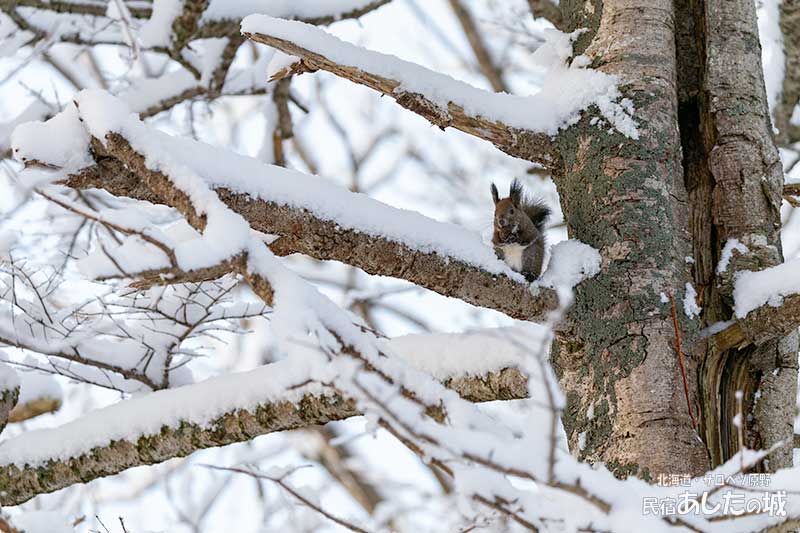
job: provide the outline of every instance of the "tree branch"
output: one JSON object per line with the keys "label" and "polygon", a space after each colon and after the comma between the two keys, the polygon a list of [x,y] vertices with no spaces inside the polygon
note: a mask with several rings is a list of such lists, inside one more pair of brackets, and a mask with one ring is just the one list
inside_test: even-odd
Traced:
{"label": "tree branch", "polygon": [[[426,95],[404,89],[402,82],[371,72],[365,65],[355,66],[343,65],[319,53],[310,50],[285,39],[263,34],[244,31],[244,35],[253,41],[268,45],[287,54],[300,57],[305,67],[310,71],[324,70],[358,84],[363,85],[392,98],[401,106],[419,115],[440,128],[452,127],[481,139],[487,140],[504,152],[551,168],[560,164],[550,135],[543,133],[512,127],[495,120],[467,112],[463,106],[470,103],[449,101],[444,108]],[[373,55],[376,61],[386,61],[386,56],[364,50],[363,53]],[[401,66],[410,65],[401,61]],[[414,64],[414,68],[422,68]]]}
{"label": "tree branch", "polygon": [[[308,211],[261,200],[249,195],[218,187],[214,190],[227,206],[245,218],[252,228],[263,233],[281,236],[269,248],[277,255],[300,253],[322,260],[335,260],[355,266],[370,274],[390,276],[406,280],[443,295],[453,297],[477,306],[494,309],[514,318],[525,320],[538,320],[557,307],[558,299],[554,290],[543,288],[534,294],[527,283],[480,269],[453,258],[415,250],[385,237],[377,237],[342,227],[334,220],[323,220]],[[160,204],[167,203],[143,183],[142,176],[149,172],[142,157],[135,153],[125,139],[113,134],[103,147],[100,143],[93,143],[97,164],[70,176],[63,184],[77,189],[100,188],[118,196],[125,196]]]}
{"label": "tree branch", "polygon": [[731,325],[714,335],[713,339],[721,350],[737,347],[741,348],[749,344],[758,346],[775,339],[787,335],[800,326],[800,294],[785,297],[781,305],[777,307],[766,304],[750,312],[743,318],[737,320]]}
{"label": "tree branch", "polygon": [[8,417],[8,423],[17,423],[31,419],[47,413],[52,413],[60,409],[62,403],[61,400],[47,397],[40,397],[24,403],[17,404],[11,411]]}
{"label": "tree branch", "polygon": [[[143,397],[124,401],[94,413],[98,420],[109,420],[116,416],[126,419],[126,412],[148,412],[154,416],[173,417],[151,433],[143,433],[122,439],[113,437],[108,444],[97,446],[88,445],[82,452],[63,459],[53,458],[34,465],[16,464],[18,457],[9,462],[10,447],[16,455],[20,449],[29,448],[32,439],[39,442],[53,442],[66,432],[78,431],[92,423],[92,414],[60,428],[30,432],[0,445],[0,488],[0,506],[17,505],[39,494],[50,492],[78,483],[115,474],[136,466],[159,463],[172,458],[186,456],[198,450],[249,440],[262,434],[305,427],[360,415],[353,402],[337,394],[308,393],[291,400],[266,399],[249,408],[233,404],[221,414],[206,421],[193,420],[190,415],[193,404],[206,391],[216,390],[212,381],[153,393]],[[527,380],[517,369],[507,368],[481,377],[459,377],[449,379],[445,384],[470,401],[521,398],[527,397]],[[153,413],[153,408],[160,403],[175,406],[172,413]],[[253,372],[267,373],[266,367]]]}
{"label": "tree branch", "polygon": [[461,0],[449,0],[453,12],[460,24],[477,60],[480,70],[489,82],[494,91],[499,92],[509,92],[502,76],[502,71],[497,66],[488,49],[471,13]]}
{"label": "tree branch", "polygon": [[[22,7],[31,8],[58,13],[80,15],[88,15],[98,17],[105,17],[107,10],[107,6],[93,2],[78,2],[58,0],[0,0],[0,8],[4,11],[15,8]],[[149,18],[152,12],[151,8],[129,6],[128,9],[133,17],[138,18]]]}
{"label": "tree branch", "polygon": [[353,458],[353,453],[344,445],[335,445],[330,442],[337,437],[336,433],[328,427],[321,426],[308,429],[309,437],[314,436],[319,442],[315,444],[316,448],[310,452],[302,452],[304,456],[319,463],[351,496],[368,514],[372,515],[377,507],[383,500],[375,485],[366,479],[361,472],[352,468],[350,464]]}
{"label": "tree branch", "polygon": [[564,19],[564,17],[559,6],[555,4],[550,0],[527,0],[532,13],[535,18],[544,18],[549,21],[558,29],[564,31],[567,29],[567,25]]}

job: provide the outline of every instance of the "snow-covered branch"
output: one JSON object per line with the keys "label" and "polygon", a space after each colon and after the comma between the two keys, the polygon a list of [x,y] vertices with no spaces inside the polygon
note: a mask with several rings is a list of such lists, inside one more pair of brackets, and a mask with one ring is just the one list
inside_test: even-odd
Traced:
{"label": "snow-covered branch", "polygon": [[[286,360],[242,374],[230,374],[192,385],[161,391],[121,402],[58,428],[29,432],[0,444],[0,486],[6,487],[0,498],[0,505],[15,505],[41,493],[54,491],[72,484],[114,474],[135,466],[157,463],[175,457],[186,456],[200,449],[249,440],[261,434],[321,424],[361,414],[353,401],[346,399],[332,389],[308,383],[314,376],[309,367],[298,367],[297,361]],[[508,366],[510,358],[505,354],[483,357],[475,348],[469,353],[453,353],[451,358],[444,361],[432,361],[405,349],[416,346],[426,346],[426,338],[399,338],[400,353],[405,353],[415,365],[435,365],[440,379],[464,398],[473,401],[522,398],[527,396],[527,380],[517,369]],[[480,346],[481,335],[476,334],[463,338],[462,346]],[[496,351],[498,334],[486,333],[483,342],[492,342]],[[453,342],[453,337],[441,341]]]}
{"label": "snow-covered branch", "polygon": [[282,20],[262,15],[252,15],[242,21],[242,31],[251,40],[268,45],[290,55],[300,57],[305,71],[324,70],[392,97],[401,106],[420,115],[440,128],[452,127],[490,142],[506,153],[554,168],[560,164],[553,140],[559,129],[577,120],[583,110],[595,103],[606,119],[630,136],[636,136],[636,129],[626,111],[630,110],[629,103],[617,104],[613,102],[619,98],[614,77],[595,71],[564,65],[571,52],[570,36],[555,31],[552,43],[542,47],[542,60],[550,62],[551,74],[539,93],[525,97],[484,91],[418,65],[387,55],[367,50],[344,42],[321,30],[300,22]]}
{"label": "snow-covered branch", "polygon": [[800,260],[796,259],[757,272],[747,271],[736,272],[733,295],[735,302],[735,316],[733,322],[714,335],[715,341],[724,348],[739,347],[749,344],[760,345],[768,341],[786,335],[800,326]]}
{"label": "snow-covered branch", "polygon": [[[184,165],[203,175],[223,203],[244,218],[255,231],[280,237],[269,246],[278,255],[302,253],[318,259],[335,260],[356,266],[369,273],[401,278],[444,295],[458,298],[470,304],[497,310],[518,319],[538,320],[557,307],[558,299],[554,290],[542,287],[535,291],[496,257],[492,249],[475,234],[457,226],[434,221],[419,214],[390,207],[360,194],[355,194],[312,176],[272,166],[188,139],[175,138],[142,125]],[[94,141],[92,153],[86,152],[87,162],[95,162],[70,173],[64,183],[77,189],[102,188],[113,194],[176,206],[177,196],[148,186],[148,175],[152,183],[168,183],[163,175],[145,165],[146,154],[135,151],[124,136],[112,133],[104,142]],[[17,157],[50,165],[63,165],[65,161],[50,159],[23,140],[37,137],[37,130],[32,125],[28,133],[18,132]],[[175,281],[198,281],[219,275],[214,264],[205,269],[196,269],[194,278],[171,277]],[[80,127],[76,116],[70,127]],[[153,278],[165,273],[153,270]]]}

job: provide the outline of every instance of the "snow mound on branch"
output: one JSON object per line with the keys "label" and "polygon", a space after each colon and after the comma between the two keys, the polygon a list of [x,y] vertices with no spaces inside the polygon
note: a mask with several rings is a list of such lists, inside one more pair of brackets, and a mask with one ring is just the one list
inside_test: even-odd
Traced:
{"label": "snow mound on branch", "polygon": [[42,120],[51,111],[50,108],[39,100],[36,100],[24,110],[16,117],[9,122],[0,123],[0,154],[12,147],[10,141],[12,133],[16,127],[26,122]]}
{"label": "snow mound on branch", "polygon": [[64,110],[45,122],[28,122],[21,124],[14,129],[11,138],[11,144],[15,157],[23,162],[36,160],[53,166],[69,168],[79,168],[91,164],[92,160],[88,150],[89,135],[79,122],[77,110],[73,104],[68,104]]}
{"label": "snow mound on branch", "polygon": [[548,346],[546,328],[532,324],[530,326],[498,328],[458,334],[431,334],[409,335],[393,338],[388,343],[391,348],[414,366],[440,380],[460,376],[481,376],[507,368],[519,366],[523,357],[529,356],[531,352],[543,346]]}
{"label": "snow mound on branch", "polygon": [[739,272],[736,277],[734,292],[735,308],[735,314],[737,318],[743,318],[751,311],[765,304],[776,307],[781,305],[784,297],[800,293],[800,259],[795,259],[779,265],[756,272],[748,271]]}
{"label": "snow mound on branch", "polygon": [[537,286],[554,288],[565,287],[573,287],[584,280],[593,277],[600,272],[601,258],[599,251],[588,245],[576,240],[565,240],[552,247],[550,261],[547,268],[537,282]]}
{"label": "snow mound on branch", "polygon": [[140,43],[146,47],[169,47],[171,43],[172,31],[172,26],[175,18],[181,14],[183,9],[183,4],[182,0],[155,0],[153,4],[153,9],[150,18],[140,28],[138,34]]}
{"label": "snow mound on branch", "polygon": [[339,65],[354,67],[399,82],[395,92],[402,91],[421,94],[434,103],[446,116],[449,102],[462,107],[467,115],[501,122],[514,128],[553,135],[561,129],[578,121],[582,111],[595,104],[604,117],[622,133],[634,139],[638,138],[638,133],[631,115],[633,103],[623,98],[618,90],[616,77],[594,70],[582,68],[584,61],[576,61],[571,67],[564,64],[572,52],[571,42],[577,35],[551,30],[546,35],[548,41],[535,52],[534,59],[550,70],[539,92],[531,96],[520,96],[486,91],[394,56],[367,50],[343,41],[314,26],[300,22],[284,20],[264,15],[250,15],[243,20],[241,26],[242,32],[263,34],[292,42],[305,49],[328,58]]}

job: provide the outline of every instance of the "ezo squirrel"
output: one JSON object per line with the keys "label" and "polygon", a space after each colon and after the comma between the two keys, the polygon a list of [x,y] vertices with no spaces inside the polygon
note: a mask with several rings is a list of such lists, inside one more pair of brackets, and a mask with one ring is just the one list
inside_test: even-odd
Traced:
{"label": "ezo squirrel", "polygon": [[497,188],[493,183],[491,187],[491,193],[495,205],[494,228],[492,242],[499,258],[503,260],[515,271],[520,273],[530,282],[536,280],[541,274],[544,255],[544,222],[551,212],[546,206],[539,202],[525,196],[521,183],[515,178],[511,184],[508,197],[500,200]]}

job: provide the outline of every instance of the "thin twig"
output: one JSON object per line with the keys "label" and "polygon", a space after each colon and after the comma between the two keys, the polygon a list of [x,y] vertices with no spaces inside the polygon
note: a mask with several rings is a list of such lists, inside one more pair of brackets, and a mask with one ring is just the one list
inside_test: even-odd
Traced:
{"label": "thin twig", "polygon": [[692,423],[693,428],[697,428],[697,422],[693,413],[690,400],[689,393],[688,383],[686,375],[681,347],[681,339],[676,306],[672,293],[670,291],[669,296],[671,304],[673,323],[676,336],[675,348],[677,353],[678,361],[683,383],[688,412]]}
{"label": "thin twig", "polygon": [[324,510],[324,509],[303,496],[284,481],[285,476],[293,472],[291,471],[279,478],[272,477],[245,469],[232,467],[223,467],[211,465],[200,465],[212,469],[245,474],[257,479],[261,479],[271,481],[277,484],[305,505],[330,520],[343,527],[359,533],[369,533],[368,531],[334,515]]}

